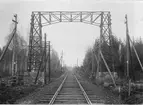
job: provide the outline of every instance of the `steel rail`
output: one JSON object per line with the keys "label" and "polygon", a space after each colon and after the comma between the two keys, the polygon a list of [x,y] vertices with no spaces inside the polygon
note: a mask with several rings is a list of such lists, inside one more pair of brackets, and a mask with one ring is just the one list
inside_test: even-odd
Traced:
{"label": "steel rail", "polygon": [[92,105],[92,104],[88,96],[84,90],[82,86],[74,74],[74,78],[75,77],[77,82],[78,82],[80,88],[83,93],[84,96],[88,104]]}
{"label": "steel rail", "polygon": [[49,105],[52,105],[54,102],[56,98],[62,87],[66,79],[68,74],[67,74],[59,87],[52,98],[49,103]]}

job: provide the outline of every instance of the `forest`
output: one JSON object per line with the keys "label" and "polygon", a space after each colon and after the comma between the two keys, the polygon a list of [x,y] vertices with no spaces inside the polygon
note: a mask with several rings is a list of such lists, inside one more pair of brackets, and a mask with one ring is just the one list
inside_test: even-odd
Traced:
{"label": "forest", "polygon": [[[15,63],[17,63],[16,72],[17,73],[20,75],[20,74],[24,74],[24,73],[26,74],[28,72],[27,69],[28,51],[28,44],[25,40],[20,34],[18,31],[15,35],[15,42],[12,41],[9,46],[8,49],[5,54],[4,57],[0,63],[0,69],[1,67],[0,76],[3,78],[7,77],[12,76],[12,64],[14,49],[13,51],[14,47],[14,44],[12,43],[16,43],[15,50],[16,58],[15,58],[17,62]],[[52,48],[51,53],[50,51],[51,69],[51,74],[52,76],[56,76],[55,73],[60,75],[62,72],[61,73],[62,68],[60,58],[57,52]],[[13,34],[9,34],[6,38],[6,42],[7,44],[9,40],[12,35]],[[4,47],[0,49],[0,56],[4,50],[6,46],[7,45],[3,46]],[[48,67],[47,69],[47,76],[48,74]],[[47,52],[48,54],[48,51]],[[56,73],[57,72],[59,73]]]}
{"label": "forest", "polygon": [[[122,80],[126,79],[127,75],[126,65],[127,57],[126,51],[127,47],[125,42],[115,36],[112,35],[111,38],[112,42],[112,46],[110,46],[106,43],[103,42],[102,47],[102,52],[107,63],[111,71],[112,72],[116,73],[115,79],[116,78]],[[139,63],[134,50],[133,50],[133,44],[141,62],[143,65],[143,42],[141,38],[139,38],[137,39],[132,41],[133,43],[131,46],[131,61],[129,75],[132,81],[138,81],[142,80],[143,74],[142,68],[141,67]],[[88,78],[91,77],[95,77],[97,74],[97,67],[98,63],[97,61],[99,45],[99,39],[100,38],[96,39],[94,45],[91,47],[87,49],[82,66],[81,65],[79,70]],[[101,68],[99,72],[108,72],[108,71],[102,59],[101,60]],[[101,82],[101,80],[100,78],[100,82],[104,83],[106,79],[104,81],[103,77]],[[102,76],[106,78],[107,77],[102,75],[101,75],[98,77]],[[92,63],[93,62],[95,63]]]}

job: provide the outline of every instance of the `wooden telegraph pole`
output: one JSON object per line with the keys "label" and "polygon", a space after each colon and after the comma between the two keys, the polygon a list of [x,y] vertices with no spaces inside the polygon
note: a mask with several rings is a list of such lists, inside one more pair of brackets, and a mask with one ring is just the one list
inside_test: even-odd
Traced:
{"label": "wooden telegraph pole", "polygon": [[45,34],[45,48],[44,46],[45,50],[44,48],[45,52],[45,63],[44,76],[44,83],[46,86],[47,82],[46,74],[47,66],[47,45],[46,36],[46,32]]}
{"label": "wooden telegraph pole", "polygon": [[12,62],[12,86],[15,86],[17,83],[16,73],[17,71],[17,58],[16,45],[16,38],[17,24],[18,24],[17,19],[17,14],[15,14],[14,17],[16,19],[12,20],[15,24],[15,27],[14,32],[12,36],[13,38],[12,37],[13,41],[12,39],[13,43],[13,49]]}
{"label": "wooden telegraph pole", "polygon": [[61,64],[61,70],[63,73],[63,51],[62,51],[60,60]]}
{"label": "wooden telegraph pole", "polygon": [[78,57],[77,59],[77,68],[78,66]]}
{"label": "wooden telegraph pole", "polygon": [[129,35],[128,24],[128,20],[127,15],[125,16],[126,22],[125,20],[126,28],[126,39],[127,53],[126,51],[127,57],[127,73],[128,87],[128,96],[130,96],[131,88],[131,81],[129,73],[130,75],[130,71],[131,67],[130,69],[131,62],[131,58],[130,60],[131,56],[131,52],[130,45]]}
{"label": "wooden telegraph pole", "polygon": [[49,74],[48,72],[49,76],[49,83],[51,80],[50,81],[51,76],[51,63],[50,59],[51,61],[50,56],[50,41],[48,41],[48,62]]}
{"label": "wooden telegraph pole", "polygon": [[94,56],[95,52],[94,54],[94,49],[92,49],[92,75],[91,76],[93,77],[91,77],[93,81],[95,78],[95,54]]}
{"label": "wooden telegraph pole", "polygon": [[17,60],[16,47],[16,34],[15,36],[17,29],[17,23],[18,25],[17,19],[17,15],[18,14],[14,15],[15,20],[11,20],[15,23],[15,30],[13,34],[14,34],[13,41],[13,51],[12,64],[12,76],[15,76],[16,75],[17,65]]}

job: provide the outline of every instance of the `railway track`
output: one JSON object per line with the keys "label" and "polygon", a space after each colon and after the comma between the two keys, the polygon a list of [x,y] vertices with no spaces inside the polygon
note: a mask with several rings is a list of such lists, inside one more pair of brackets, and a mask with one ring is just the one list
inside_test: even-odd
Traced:
{"label": "railway track", "polygon": [[[49,105],[56,104],[92,104],[92,102],[97,103],[102,103],[104,103],[100,101],[100,102],[98,101],[101,100],[96,97],[95,96],[92,92],[92,91],[86,89],[86,91],[83,88],[81,84],[75,75],[71,73],[67,73],[67,74],[64,78],[64,79],[60,85],[55,93],[55,94],[52,95],[51,93],[50,98],[42,100],[41,99],[39,103],[49,103]],[[86,93],[87,90],[88,93]],[[91,101],[90,99],[91,97]]]}
{"label": "railway track", "polygon": [[61,84],[57,90],[53,97],[49,103],[49,105],[54,104],[75,104],[79,103],[84,104],[82,103],[87,104],[91,104],[91,102],[88,97],[86,93],[82,87],[80,83],[76,77],[77,76],[74,76],[71,74],[67,75],[66,76]]}

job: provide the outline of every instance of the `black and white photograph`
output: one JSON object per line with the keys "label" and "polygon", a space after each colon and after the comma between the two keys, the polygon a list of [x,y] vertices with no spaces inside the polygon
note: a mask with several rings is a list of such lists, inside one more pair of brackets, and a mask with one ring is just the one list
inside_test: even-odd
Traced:
{"label": "black and white photograph", "polygon": [[79,104],[84,105],[90,104],[97,105],[110,104],[108,105],[125,104],[143,104],[143,0],[0,0],[0,104],[44,104],[53,105],[57,104],[62,105],[68,105],[72,104],[75,105]]}

